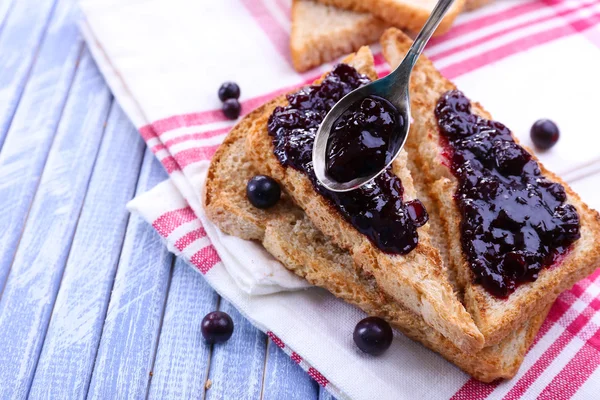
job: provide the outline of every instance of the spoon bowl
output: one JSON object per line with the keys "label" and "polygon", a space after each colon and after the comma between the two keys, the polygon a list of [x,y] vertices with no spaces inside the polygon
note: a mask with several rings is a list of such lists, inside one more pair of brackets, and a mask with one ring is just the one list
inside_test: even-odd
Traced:
{"label": "spoon bowl", "polygon": [[[410,103],[408,91],[408,83],[401,88],[396,86],[398,81],[394,80],[391,74],[357,89],[344,96],[329,112],[321,124],[317,133],[313,147],[313,164],[316,177],[327,189],[338,192],[343,192],[353,190],[373,180],[388,168],[402,149],[407,139],[410,126]],[[378,171],[365,177],[358,177],[347,182],[339,182],[328,175],[326,166],[329,137],[334,124],[343,113],[354,104],[369,96],[377,96],[388,100],[396,109],[403,123],[400,131],[396,131],[388,146],[388,152],[393,155],[386,164]]]}
{"label": "spoon bowl", "polygon": [[[422,51],[454,0],[439,0],[428,19],[401,63],[395,70],[385,77],[374,81],[351,92],[345,96],[332,107],[319,127],[315,139],[312,153],[313,165],[316,177],[327,189],[337,192],[343,192],[356,189],[373,180],[387,169],[392,163],[406,143],[411,122],[409,86],[411,72]],[[366,176],[357,177],[346,182],[338,182],[327,173],[328,146],[333,126],[341,115],[352,106],[368,96],[378,96],[388,101],[395,107],[399,117],[403,120],[402,127],[394,132],[389,142],[387,152],[392,156],[386,158],[387,162],[377,171]]]}

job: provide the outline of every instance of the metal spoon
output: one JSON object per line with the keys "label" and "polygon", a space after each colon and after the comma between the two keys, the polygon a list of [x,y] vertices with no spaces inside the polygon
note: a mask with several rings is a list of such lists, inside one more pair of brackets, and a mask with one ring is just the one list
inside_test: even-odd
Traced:
{"label": "metal spoon", "polygon": [[[341,99],[329,112],[321,124],[316,135],[312,153],[314,170],[317,178],[327,189],[337,192],[349,191],[360,187],[375,178],[388,168],[403,147],[406,141],[411,121],[409,90],[410,75],[414,66],[428,41],[452,4],[454,0],[439,0],[422,29],[413,43],[402,62],[395,70],[385,77],[372,82],[351,92]],[[335,122],[348,108],[361,99],[373,95],[378,96],[387,100],[397,109],[404,122],[404,128],[394,133],[395,137],[391,138],[390,151],[393,156],[387,164],[379,171],[369,176],[356,178],[348,182],[337,182],[326,174],[327,145],[332,128]]]}

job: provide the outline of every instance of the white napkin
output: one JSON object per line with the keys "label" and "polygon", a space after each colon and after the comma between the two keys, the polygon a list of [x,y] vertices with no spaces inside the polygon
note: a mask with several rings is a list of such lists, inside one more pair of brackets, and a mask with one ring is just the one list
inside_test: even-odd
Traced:
{"label": "white napkin", "polygon": [[[295,290],[310,287],[308,283],[286,269],[261,246],[254,242],[248,241],[223,233],[204,217],[203,210],[199,209],[189,214],[194,218],[177,228],[166,243],[170,251],[174,253],[184,253],[189,259],[197,252],[211,243],[216,248],[225,268],[240,289],[249,295],[264,295],[289,290]],[[172,180],[167,180],[153,190],[131,201],[127,206],[130,211],[139,213],[148,221],[155,221],[168,210],[187,209],[189,203],[179,195],[179,191]],[[197,239],[187,244],[185,248],[177,244],[173,234],[179,239],[201,228],[196,228],[197,222],[196,215],[201,217],[202,225],[207,235],[197,234],[191,240]],[[200,184],[204,182],[203,175]]]}
{"label": "white napkin", "polygon": [[[221,295],[236,306],[251,322],[266,333],[321,384],[338,397],[361,399],[479,398],[494,397],[595,395],[594,384],[598,385],[596,344],[598,339],[594,301],[599,292],[597,284],[587,279],[570,292],[563,294],[521,368],[514,380],[497,385],[481,385],[434,353],[398,334],[386,354],[376,358],[363,355],[352,343],[352,330],[363,313],[320,289],[292,290],[307,287],[306,283],[284,269],[257,244],[224,235],[206,219],[200,205],[201,188],[209,159],[234,123],[223,118],[216,90],[223,81],[232,80],[239,83],[244,114],[277,95],[318,77],[328,66],[301,75],[292,70],[289,60],[289,0],[228,0],[197,2],[181,0],[138,0],[126,2],[111,0],[82,2],[84,36],[113,93],[170,175],[171,179],[131,202],[130,208],[144,217],[164,237],[169,249],[189,262]],[[564,136],[558,146],[540,157],[552,169],[569,177],[600,158],[600,136],[590,134],[596,125],[597,103],[600,81],[594,78],[600,69],[599,0],[542,2],[526,0],[517,2],[500,1],[490,7],[460,17],[451,33],[430,43],[427,53],[446,76],[455,80],[468,95],[486,105],[528,145],[528,129],[536,118],[551,117],[559,123]],[[376,68],[383,73],[387,68],[379,55]]]}

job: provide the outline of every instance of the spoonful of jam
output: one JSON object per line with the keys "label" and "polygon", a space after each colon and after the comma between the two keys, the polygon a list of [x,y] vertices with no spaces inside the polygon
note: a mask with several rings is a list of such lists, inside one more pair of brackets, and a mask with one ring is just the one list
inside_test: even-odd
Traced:
{"label": "spoonful of jam", "polygon": [[409,88],[410,74],[422,51],[454,0],[439,0],[405,57],[398,67],[387,76],[372,82],[351,92],[341,99],[328,113],[318,129],[313,147],[312,158],[316,177],[327,189],[337,192],[349,191],[358,188],[375,178],[388,168],[405,144],[410,126],[410,107]]}

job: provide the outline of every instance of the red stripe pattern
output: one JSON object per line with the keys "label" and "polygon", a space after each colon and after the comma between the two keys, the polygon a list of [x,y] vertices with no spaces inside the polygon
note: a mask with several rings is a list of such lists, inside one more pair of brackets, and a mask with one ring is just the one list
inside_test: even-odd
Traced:
{"label": "red stripe pattern", "polygon": [[564,399],[572,397],[576,392],[596,369],[600,364],[600,332],[598,329],[592,337],[577,353],[564,368],[541,393],[537,398],[542,400]]}
{"label": "red stripe pattern", "polygon": [[279,23],[273,16],[270,9],[264,4],[262,0],[242,0],[242,2],[253,17],[259,26],[264,32],[280,55],[291,64],[291,60],[289,50],[289,34]]}
{"label": "red stripe pattern", "polygon": [[329,382],[322,374],[315,369],[311,367],[310,367],[307,372],[317,383],[323,387],[327,386]]}
{"label": "red stripe pattern", "polygon": [[302,360],[302,359],[296,352],[292,352],[291,356],[290,356],[293,361],[299,365]]}
{"label": "red stripe pattern", "polygon": [[[573,338],[577,336],[585,325],[599,308],[600,300],[596,298],[592,299],[586,299],[585,290],[596,281],[600,275],[600,269],[594,274],[578,283],[572,290],[564,293],[559,297],[551,309],[545,322],[538,333],[532,347],[536,345],[542,337],[547,334],[554,325],[564,320],[573,322],[567,322],[563,332],[557,340],[551,345],[525,374],[519,379],[515,379],[510,383],[514,385],[504,399],[517,399],[521,397]],[[483,399],[489,396],[497,386],[497,384],[484,384],[471,378],[452,398],[456,400],[463,399]],[[573,304],[582,300],[590,300],[590,305],[580,314],[573,309]],[[597,331],[590,340],[595,342],[600,340],[600,336]],[[571,318],[565,317],[569,311]],[[583,380],[578,387],[585,382]],[[596,368],[600,364],[595,364]]]}
{"label": "red stripe pattern", "polygon": [[206,237],[206,231],[201,227],[187,233],[175,242],[175,246],[179,251],[183,251],[187,247],[196,241],[202,238]]}
{"label": "red stripe pattern", "polygon": [[215,248],[211,245],[210,245],[203,248],[197,252],[191,257],[190,261],[193,265],[197,267],[202,274],[205,274],[213,267],[219,262],[221,261],[219,256]]}
{"label": "red stripe pattern", "polygon": [[168,212],[164,214],[154,221],[153,224],[154,229],[162,236],[166,238],[176,229],[185,223],[195,220],[197,218],[190,206],[184,208]]}
{"label": "red stripe pattern", "polygon": [[324,377],[321,373],[314,368],[305,363],[300,355],[287,347],[282,340],[278,337],[271,331],[267,331],[266,334],[278,347],[286,352],[295,363],[300,365],[320,386],[326,387],[329,383],[328,379]]}

